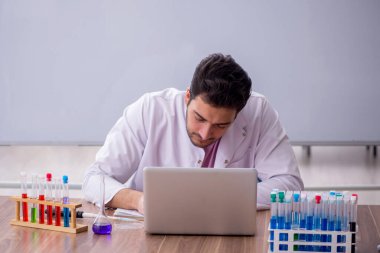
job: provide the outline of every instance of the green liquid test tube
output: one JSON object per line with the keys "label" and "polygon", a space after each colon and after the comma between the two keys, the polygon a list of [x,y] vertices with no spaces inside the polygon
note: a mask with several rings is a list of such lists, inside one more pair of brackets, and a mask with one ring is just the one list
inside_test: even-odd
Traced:
{"label": "green liquid test tube", "polygon": [[37,219],[37,209],[36,207],[32,207],[31,210],[31,221],[32,223],[36,223]]}
{"label": "green liquid test tube", "polygon": [[[31,198],[36,199],[37,199],[37,189],[38,185],[37,180],[37,174],[32,173],[32,187]],[[31,223],[36,223],[37,221],[37,209],[36,204],[33,203],[31,209]]]}

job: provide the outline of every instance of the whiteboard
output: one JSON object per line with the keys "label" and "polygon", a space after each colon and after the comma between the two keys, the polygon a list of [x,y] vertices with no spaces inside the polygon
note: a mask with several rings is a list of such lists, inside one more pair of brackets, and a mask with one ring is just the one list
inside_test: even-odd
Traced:
{"label": "whiteboard", "polygon": [[358,144],[380,143],[380,0],[292,1],[199,1],[128,1],[82,0],[74,1],[52,0],[0,0],[0,144],[62,144],[95,145],[103,143],[106,135],[125,107],[146,92],[160,90],[167,87],[175,87],[183,90],[190,84],[193,72],[200,60],[211,53],[220,52],[232,55],[252,77],[254,90],[265,95],[278,111],[282,122],[293,143]]}

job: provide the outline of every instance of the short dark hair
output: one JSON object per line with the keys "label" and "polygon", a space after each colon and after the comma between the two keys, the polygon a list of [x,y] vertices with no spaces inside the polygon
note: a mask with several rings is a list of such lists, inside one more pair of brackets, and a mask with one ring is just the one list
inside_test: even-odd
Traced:
{"label": "short dark hair", "polygon": [[243,68],[238,64],[235,61],[230,55],[216,54],[211,54],[200,62],[194,73],[190,89],[190,101],[199,95],[201,95],[203,100],[207,103],[217,107],[223,107],[236,109],[237,112],[241,111],[246,104],[250,96],[252,83],[250,78]]}

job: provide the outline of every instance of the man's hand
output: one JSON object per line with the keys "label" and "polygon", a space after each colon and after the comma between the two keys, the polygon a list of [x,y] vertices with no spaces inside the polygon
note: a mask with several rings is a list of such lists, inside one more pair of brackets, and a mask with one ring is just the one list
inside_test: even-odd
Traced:
{"label": "man's hand", "polygon": [[139,201],[137,211],[141,213],[142,214],[144,214],[144,198],[143,194],[142,194],[139,199]]}
{"label": "man's hand", "polygon": [[143,193],[135,190],[129,189],[123,189],[118,192],[115,195],[107,204],[107,206],[115,208],[132,209],[134,209],[143,214],[144,212],[144,198]]}

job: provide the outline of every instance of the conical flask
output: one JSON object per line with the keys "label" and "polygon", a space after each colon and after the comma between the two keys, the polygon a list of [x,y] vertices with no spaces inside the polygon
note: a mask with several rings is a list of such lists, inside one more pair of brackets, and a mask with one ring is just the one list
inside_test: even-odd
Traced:
{"label": "conical flask", "polygon": [[99,212],[97,216],[94,221],[92,228],[93,232],[96,234],[104,235],[111,234],[112,228],[112,224],[105,214],[104,197],[105,199],[105,189],[104,174],[101,174],[100,189],[100,202],[99,200],[100,207]]}

